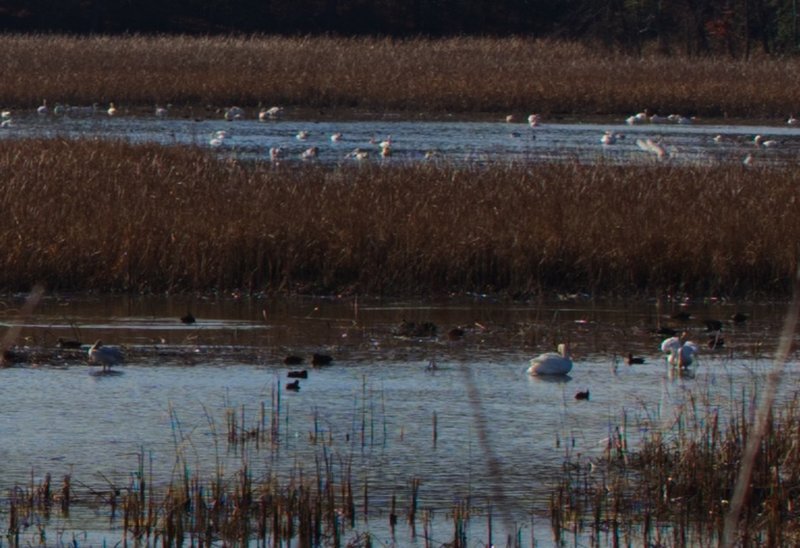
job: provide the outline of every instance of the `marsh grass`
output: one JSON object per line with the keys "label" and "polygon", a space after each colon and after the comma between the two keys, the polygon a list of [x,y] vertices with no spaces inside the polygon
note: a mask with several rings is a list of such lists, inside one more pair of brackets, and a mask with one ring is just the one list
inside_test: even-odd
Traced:
{"label": "marsh grass", "polygon": [[653,112],[738,117],[784,117],[799,108],[795,91],[800,83],[800,59],[764,57],[737,61],[727,57],[687,58],[649,54],[636,58],[578,44],[529,39],[453,38],[442,40],[265,36],[202,38],[181,36],[79,37],[52,35],[0,35],[0,65],[3,69],[0,103],[4,108],[33,108],[46,98],[50,104],[88,105],[115,101],[120,112],[170,103],[187,115],[204,116],[221,107],[234,104],[255,110],[259,105],[332,110],[353,109],[372,112],[443,113],[530,113],[588,115],[632,114],[648,106]]}
{"label": "marsh grass", "polygon": [[797,258],[797,248],[786,243],[800,239],[800,186],[796,170],[726,166],[700,167],[557,164],[473,166],[439,164],[292,167],[222,160],[201,149],[80,140],[47,139],[6,142],[0,150],[0,169],[5,174],[0,196],[0,245],[4,251],[0,271],[0,288],[25,291],[35,279],[49,290],[141,291],[238,289],[243,291],[336,292],[407,295],[464,291],[505,292],[516,297],[556,290],[636,294],[683,290],[722,295],[788,292]]}
{"label": "marsh grass", "polygon": [[[607,534],[619,538],[638,538],[647,544],[700,545],[712,546],[720,544],[746,445],[752,435],[752,418],[758,402],[743,395],[730,416],[711,405],[691,402],[676,419],[674,428],[653,430],[640,445],[624,448],[612,438],[604,459],[590,467],[578,459],[568,459],[551,503],[551,523],[556,536],[562,537],[571,532],[589,530],[595,539]],[[800,487],[800,456],[797,451],[800,420],[800,401],[796,395],[784,407],[769,414],[765,432],[756,454],[754,467],[742,510],[731,538],[741,545],[787,546],[796,544],[800,531],[796,528]]]}

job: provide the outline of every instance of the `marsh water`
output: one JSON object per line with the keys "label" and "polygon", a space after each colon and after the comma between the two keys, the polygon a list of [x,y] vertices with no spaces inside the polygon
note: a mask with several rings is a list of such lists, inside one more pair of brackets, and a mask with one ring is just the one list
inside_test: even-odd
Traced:
{"label": "marsh water", "polygon": [[[720,302],[638,303],[595,302],[577,294],[552,302],[506,303],[481,294],[426,303],[355,299],[276,299],[228,294],[211,297],[46,297],[28,314],[23,312],[24,296],[6,298],[1,316],[6,332],[12,333],[17,362],[2,371],[0,407],[0,492],[70,473],[76,495],[69,518],[53,514],[46,523],[28,524],[29,543],[37,544],[36,525],[50,530],[49,544],[113,545],[122,540],[121,524],[99,500],[113,488],[125,489],[134,483],[143,457],[151,484],[163,488],[185,473],[209,480],[221,471],[228,482],[245,464],[255,479],[313,472],[323,453],[335,462],[352,464],[352,480],[359,492],[369,486],[368,511],[360,500],[357,531],[369,531],[376,545],[438,546],[453,539],[452,509],[463,500],[478,510],[468,527],[469,546],[488,545],[487,508],[492,507],[494,541],[502,546],[510,533],[525,546],[553,544],[548,511],[549,497],[566,459],[588,463],[602,457],[612,436],[621,430],[631,446],[653,429],[672,429],[678,413],[741,412],[742,397],[758,394],[771,363],[787,305]],[[697,365],[684,375],[671,375],[658,346],[663,337],[652,331],[668,325],[688,331],[702,348]],[[122,346],[127,358],[116,375],[95,376],[82,351],[58,349],[58,337]],[[419,479],[419,508],[432,516],[428,540],[413,535],[402,519],[395,541],[390,537],[388,513],[392,496],[407,509],[414,479]],[[575,367],[568,377],[538,378],[527,374],[528,360],[561,340],[570,342]],[[231,416],[246,430],[277,418],[278,435],[269,444],[230,444],[226,435]],[[288,354],[303,357],[308,375],[297,392],[286,391]],[[723,319],[723,347],[708,349],[705,319]],[[792,396],[799,367],[794,355],[788,364],[779,401]],[[401,327],[430,321],[437,331],[413,336]],[[314,352],[332,356],[332,364],[315,368],[308,362]],[[623,360],[630,352],[645,358],[643,364],[629,366]],[[735,311],[748,314],[747,322],[735,324],[727,320]],[[671,319],[677,309],[692,313],[688,320]],[[197,320],[190,325],[178,319],[189,311]],[[589,400],[575,400],[576,391],[590,390]],[[458,325],[465,333],[455,339],[447,333]]]}
{"label": "marsh water", "polygon": [[[640,163],[666,160],[679,164],[714,165],[745,162],[749,165],[779,165],[795,163],[800,149],[800,127],[788,125],[782,120],[746,123],[739,121],[700,121],[690,124],[656,124],[628,125],[622,120],[567,121],[545,119],[538,127],[492,119],[477,121],[444,117],[436,120],[404,119],[394,116],[372,116],[357,120],[332,119],[307,113],[288,114],[278,119],[260,123],[254,113],[240,120],[226,122],[220,113],[204,113],[203,117],[190,116],[118,115],[110,118],[101,110],[82,108],[75,114],[41,116],[30,112],[16,113],[0,131],[0,139],[31,137],[104,138],[167,144],[177,143],[212,148],[224,156],[270,161],[270,149],[281,149],[281,162],[315,162],[325,164],[351,162],[355,148],[367,152],[371,162],[394,163],[441,160],[459,163],[570,161],[619,163]],[[382,157],[376,143],[391,139],[391,157]],[[663,153],[661,158],[641,144],[648,141],[658,144]],[[606,131],[617,135],[613,145],[602,145],[601,138]],[[302,160],[302,153],[314,146],[318,151],[312,159]],[[754,139],[757,134],[774,146],[756,146]],[[342,138],[334,143],[330,137],[337,132]],[[308,134],[298,140],[300,131]]]}

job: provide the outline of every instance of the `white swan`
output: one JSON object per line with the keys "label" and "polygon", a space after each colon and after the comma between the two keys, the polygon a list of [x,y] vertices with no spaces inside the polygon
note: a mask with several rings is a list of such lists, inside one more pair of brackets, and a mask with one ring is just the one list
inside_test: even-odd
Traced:
{"label": "white swan", "polygon": [[568,355],[567,346],[563,343],[558,345],[558,352],[552,352],[544,353],[530,360],[530,366],[527,372],[532,375],[565,375],[569,373],[573,367],[573,363]]}
{"label": "white swan", "polygon": [[766,138],[759,134],[754,137],[753,142],[757,147],[761,147],[770,148],[778,146],[778,141],[766,139]]}
{"label": "white swan", "polygon": [[600,137],[600,142],[604,145],[611,145],[617,143],[617,135],[612,131],[607,131]]}
{"label": "white swan", "polygon": [[109,371],[112,365],[117,365],[124,362],[124,353],[117,347],[103,346],[101,340],[97,340],[88,350],[88,359],[91,364],[102,365],[103,371]]}
{"label": "white swan", "polygon": [[117,114],[117,110],[113,102],[111,102],[107,111],[108,116],[114,116]]}
{"label": "white swan", "polygon": [[661,344],[661,351],[669,354],[667,361],[669,365],[679,367],[688,367],[694,362],[694,354],[698,353],[698,348],[696,344],[690,341],[689,341],[676,336],[665,339]]}
{"label": "white swan", "polygon": [[37,113],[40,115],[45,115],[49,114],[49,108],[47,105],[47,101],[43,99],[42,105],[40,105],[37,109]]}
{"label": "white swan", "polygon": [[313,146],[309,148],[302,152],[301,157],[303,159],[312,159],[317,157],[319,149],[315,146]]}

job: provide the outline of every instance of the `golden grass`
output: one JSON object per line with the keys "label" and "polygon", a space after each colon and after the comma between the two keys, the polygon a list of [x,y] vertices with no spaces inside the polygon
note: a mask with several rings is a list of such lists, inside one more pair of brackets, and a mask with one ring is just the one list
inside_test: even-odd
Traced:
{"label": "golden grass", "polygon": [[[571,462],[565,468],[551,508],[553,522],[560,536],[577,522],[587,523],[595,535],[611,529],[621,536],[635,530],[647,545],[656,544],[715,546],[721,542],[725,518],[728,513],[746,445],[754,430],[750,422],[755,404],[743,396],[730,417],[723,417],[718,407],[691,399],[685,410],[675,419],[675,427],[669,431],[655,430],[635,449],[629,449],[622,435],[609,440],[607,459],[592,470],[578,462]],[[753,472],[740,517],[736,520],[735,543],[742,545],[795,546],[800,535],[797,524],[800,489],[800,456],[798,452],[800,419],[800,403],[796,394],[781,410],[769,414],[766,431],[756,453]]]}
{"label": "golden grass", "polygon": [[795,58],[760,58],[744,61],[724,57],[690,58],[651,54],[636,58],[576,44],[519,38],[468,38],[391,40],[374,38],[284,37],[253,36],[248,38],[146,37],[75,37],[52,35],[0,35],[0,64],[3,68],[0,107],[32,108],[43,101],[75,105],[114,102],[123,109],[150,108],[157,103],[192,108],[192,115],[199,116],[204,108],[238,105],[253,108],[261,104],[322,109],[354,109],[416,113],[531,113],[586,115],[627,115],[647,107],[654,112],[750,118],[784,116],[798,109],[796,89],[800,86],[800,60]]}
{"label": "golden grass", "polygon": [[724,295],[788,291],[798,257],[792,242],[800,240],[800,183],[796,169],[750,169],[742,166],[695,167],[556,164],[480,167],[444,165],[297,167],[220,160],[207,150],[84,140],[7,141],[0,150],[0,169],[5,175],[0,197],[1,288],[26,290],[37,280],[49,290],[197,290],[237,288],[249,291],[340,291],[382,294],[422,294],[469,290],[506,292],[515,295],[554,290],[633,293],[682,289]]}

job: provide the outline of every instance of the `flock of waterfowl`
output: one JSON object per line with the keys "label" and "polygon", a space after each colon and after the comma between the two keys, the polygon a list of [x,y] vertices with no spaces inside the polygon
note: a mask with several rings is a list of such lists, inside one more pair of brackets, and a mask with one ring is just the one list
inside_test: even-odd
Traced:
{"label": "flock of waterfowl", "polygon": [[[298,126],[292,135],[286,134],[284,142],[266,148],[267,157],[274,163],[294,159],[306,161],[314,160],[322,155],[326,158],[336,157],[341,160],[365,161],[374,158],[386,158],[393,155],[395,143],[390,135],[386,139],[373,138],[366,140],[362,136],[346,138],[340,130],[328,129],[323,140],[319,132]],[[656,133],[648,136],[641,128],[636,130],[637,137],[632,138],[623,130],[606,130],[597,138],[603,149],[627,143],[627,149],[633,147],[658,160],[670,159],[685,153],[684,146],[667,137],[660,129],[667,125],[688,126],[700,121],[694,117],[676,114],[662,115],[645,110],[619,121],[630,126],[651,126]],[[741,156],[736,156],[746,165],[750,165],[761,155],[772,159],[776,153],[765,151],[782,147],[782,141],[762,134],[751,136],[724,133],[716,135],[710,134],[707,141],[712,147],[733,144],[744,146]],[[225,108],[207,107],[199,118],[194,116],[192,109],[183,109],[177,116],[199,121],[216,117],[229,122],[249,119],[267,123],[282,120],[288,116],[282,106],[263,107],[254,112],[238,106]],[[34,111],[41,117],[72,117],[101,116],[116,117],[142,110],[121,108],[111,101],[107,107],[99,104],[88,106],[71,106],[58,103],[51,107],[46,100]],[[526,133],[516,128],[522,123],[531,128],[527,136],[534,141],[541,126],[547,125],[542,114],[534,113],[523,118],[511,113],[504,120],[515,127],[510,133],[513,138],[523,137]],[[214,148],[226,146],[235,142],[230,139],[234,132],[230,129],[220,129],[207,136],[207,145]],[[11,110],[1,110],[0,115],[0,127],[12,127],[16,120]],[[444,157],[442,151],[433,144],[431,148],[419,153],[420,157],[428,160]],[[156,105],[152,113],[156,118],[171,117],[172,105]],[[800,119],[792,115],[785,121],[788,126],[800,127]],[[400,153],[407,157],[414,144]],[[322,143],[330,143],[329,147]]]}
{"label": "flock of waterfowl", "polygon": [[[700,348],[698,344],[690,339],[690,333],[686,330],[678,330],[667,327],[662,327],[654,331],[654,334],[665,336],[659,346],[660,351],[666,355],[666,361],[670,374],[686,372],[695,362],[695,357],[699,352]],[[531,359],[527,372],[534,376],[567,376],[572,370],[574,365],[566,343],[558,344],[558,352],[549,352],[543,353]],[[706,319],[702,321],[706,328],[709,349],[718,349],[724,347],[724,339],[722,333],[724,322],[716,319]],[[624,361],[628,365],[645,364],[645,358],[634,356],[630,351]],[[748,320],[747,315],[737,312],[728,319],[731,324],[740,324]],[[687,311],[681,311],[671,316],[671,319],[684,322],[693,318]],[[589,390],[576,392],[575,398],[579,400],[589,400]]]}

